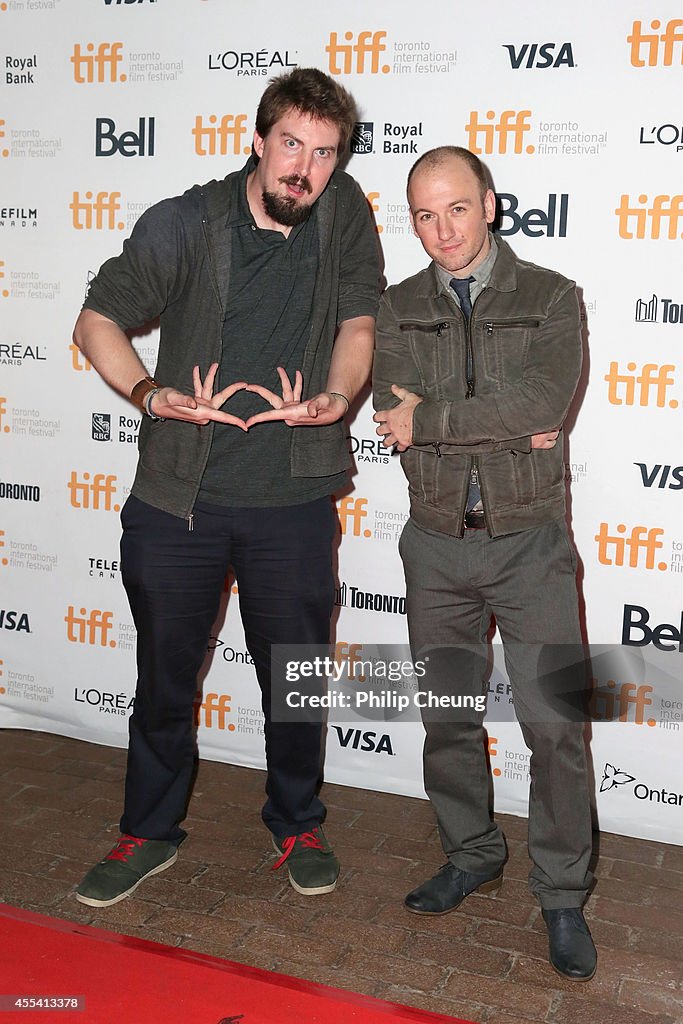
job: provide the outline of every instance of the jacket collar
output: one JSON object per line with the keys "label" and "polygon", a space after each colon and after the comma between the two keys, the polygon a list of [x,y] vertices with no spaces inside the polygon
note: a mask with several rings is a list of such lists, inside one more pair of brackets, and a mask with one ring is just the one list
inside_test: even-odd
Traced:
{"label": "jacket collar", "polygon": [[[487,289],[494,289],[501,292],[510,292],[517,289],[517,259],[512,249],[500,236],[496,234],[496,242],[498,253],[491,275],[487,285]],[[430,294],[438,293],[440,289],[440,284],[436,264],[432,261],[427,270],[428,285]]]}

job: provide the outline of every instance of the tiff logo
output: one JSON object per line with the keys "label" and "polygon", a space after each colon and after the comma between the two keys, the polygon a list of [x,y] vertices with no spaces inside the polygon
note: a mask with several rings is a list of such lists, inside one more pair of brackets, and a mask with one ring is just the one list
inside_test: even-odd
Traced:
{"label": "tiff logo", "polygon": [[[626,537],[627,527],[623,524],[617,524],[616,535],[609,533],[609,524],[602,522],[598,533],[594,538],[598,545],[598,559],[601,564],[608,565],[624,566],[626,557],[626,549],[628,549],[628,567],[633,568],[640,567],[650,570],[654,569],[656,552],[663,547],[662,537],[665,530],[658,528],[649,528],[640,525],[632,527],[630,535]],[[658,562],[656,568],[660,571],[667,571],[667,562]],[[641,555],[644,551],[644,564],[641,564]]]}
{"label": "tiff logo", "polygon": [[[679,237],[679,221],[683,215],[683,195],[658,195],[653,197],[652,205],[648,207],[649,197],[644,194],[639,195],[637,201],[641,206],[632,205],[630,195],[622,194],[620,204],[614,211],[619,221],[619,237],[626,239],[643,239],[648,237],[656,241],[660,238],[663,220],[668,222],[667,239],[674,240]],[[632,230],[635,225],[635,236]]]}
{"label": "tiff logo", "polygon": [[[329,72],[333,75],[358,73],[362,74],[367,71],[372,74],[382,73],[387,74],[391,70],[389,65],[383,64],[380,68],[380,54],[386,51],[385,41],[387,33],[383,31],[361,31],[354,42],[354,33],[349,31],[344,33],[345,43],[339,43],[337,32],[332,32],[325,50],[329,55]],[[369,67],[366,67],[366,58],[369,58]]]}
{"label": "tiff logo", "polygon": [[124,222],[116,220],[116,215],[121,209],[120,198],[121,192],[97,192],[97,198],[93,200],[93,193],[89,191],[85,193],[85,199],[81,200],[79,192],[74,192],[72,202],[68,205],[72,212],[72,223],[74,228],[78,230],[104,229],[111,230],[115,229],[123,230],[125,226]]}
{"label": "tiff logo", "polygon": [[3,418],[7,412],[6,397],[0,396],[0,428],[3,433],[9,433],[10,429],[9,425],[3,423]]}
{"label": "tiff logo", "polygon": [[116,493],[116,476],[96,473],[92,480],[89,472],[84,472],[80,482],[76,471],[72,471],[68,485],[71,504],[73,508],[111,511],[118,512],[120,508],[119,504],[113,504],[113,498]]}
{"label": "tiff logo", "polygon": [[[367,511],[365,507],[367,504],[367,498],[354,498],[347,496],[341,499],[336,503],[336,507],[342,535],[345,536],[350,532],[352,536],[361,536],[361,526],[363,519],[367,517]],[[371,531],[366,528],[363,532],[363,536],[367,537],[371,536]]]}
{"label": "tiff logo", "polygon": [[195,723],[198,728],[201,724],[208,728],[212,728],[216,725],[219,730],[235,731],[235,725],[231,723],[226,724],[226,718],[231,710],[231,695],[223,694],[207,693],[202,700],[201,691],[197,691],[194,706]]}
{"label": "tiff logo", "polygon": [[108,640],[108,636],[113,624],[113,612],[93,608],[89,613],[86,608],[81,608],[76,616],[74,606],[70,605],[64,618],[67,625],[67,638],[69,642],[115,648],[116,640]]}
{"label": "tiff logo", "polygon": [[92,364],[81,353],[78,347],[74,343],[70,343],[68,347],[71,352],[71,366],[73,370],[79,372],[90,371],[92,368]]}
{"label": "tiff logo", "polygon": [[196,115],[195,126],[192,130],[195,142],[195,153],[200,156],[208,156],[248,153],[252,150],[249,146],[242,147],[242,139],[247,133],[247,114],[226,114],[221,117],[220,124],[216,115],[210,115],[206,127],[201,115]]}
{"label": "tiff logo", "polygon": [[608,384],[608,400],[610,404],[632,406],[636,403],[636,391],[639,387],[638,403],[642,408],[650,405],[650,391],[654,386],[656,396],[655,405],[660,408],[666,407],[676,408],[680,405],[678,399],[670,399],[667,403],[667,390],[676,383],[673,374],[676,368],[675,364],[644,364],[640,374],[636,376],[637,364],[630,361],[626,367],[629,373],[619,372],[619,362],[611,361],[609,373],[603,378]]}
{"label": "tiff logo", "polygon": [[634,21],[631,33],[627,38],[627,42],[631,44],[631,64],[635,67],[654,67],[660,65],[667,67],[673,66],[674,52],[676,48],[680,49],[679,64],[683,64],[683,19],[673,19],[668,21],[665,29],[661,34],[657,31],[663,26],[660,20],[656,19],[651,22],[652,33],[643,32],[641,20]]}
{"label": "tiff logo", "polygon": [[[605,687],[595,687],[591,692],[589,701],[590,716],[599,721],[607,721],[632,722],[638,725],[644,725],[645,708],[652,705],[652,701],[647,695],[653,692],[653,687],[648,685],[637,685],[631,682],[622,683],[617,689],[617,683],[610,678]],[[648,726],[656,725],[654,718],[647,721]],[[630,712],[633,707],[633,716],[631,719]]]}
{"label": "tiff logo", "polygon": [[[481,123],[478,111],[471,111],[469,123],[464,126],[468,135],[467,148],[476,154],[508,153],[508,139],[512,137],[513,146],[512,153],[522,153],[525,134],[530,130],[531,110],[503,110],[497,122],[495,110],[488,110],[484,118],[491,123]],[[535,146],[531,144],[526,146],[524,151],[530,154],[535,151]],[[483,139],[484,149],[480,148],[479,142]]]}
{"label": "tiff logo", "polygon": [[99,44],[95,52],[95,43],[87,43],[84,54],[80,44],[76,43],[70,60],[74,67],[74,82],[81,84],[125,82],[127,78],[126,74],[118,72],[118,67],[122,61],[122,42],[110,43],[104,42]]}

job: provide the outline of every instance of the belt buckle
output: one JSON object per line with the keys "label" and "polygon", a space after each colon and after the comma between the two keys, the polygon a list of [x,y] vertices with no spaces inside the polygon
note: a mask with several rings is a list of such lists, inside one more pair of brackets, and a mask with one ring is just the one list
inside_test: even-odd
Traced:
{"label": "belt buckle", "polygon": [[465,512],[464,525],[465,530],[472,529],[486,529],[485,515],[483,510]]}

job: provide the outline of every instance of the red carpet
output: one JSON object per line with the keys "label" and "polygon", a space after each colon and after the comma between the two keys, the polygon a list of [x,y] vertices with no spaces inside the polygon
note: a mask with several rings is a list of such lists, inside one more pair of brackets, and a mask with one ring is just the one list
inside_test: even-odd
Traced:
{"label": "red carpet", "polygon": [[[186,950],[174,948],[24,911],[0,903],[0,1024],[120,1024],[125,1021],[141,1024],[365,1024],[457,1024],[457,1019],[377,1000]],[[78,996],[85,1008],[16,1009],[13,1002],[19,997],[48,1000]]]}

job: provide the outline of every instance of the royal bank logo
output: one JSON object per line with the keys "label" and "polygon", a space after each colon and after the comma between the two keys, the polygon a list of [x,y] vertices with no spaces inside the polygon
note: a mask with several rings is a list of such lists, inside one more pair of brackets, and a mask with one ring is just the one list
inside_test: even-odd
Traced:
{"label": "royal bank logo", "polygon": [[638,20],[633,22],[631,34],[627,36],[627,42],[631,45],[630,64],[636,68],[661,66],[670,68],[676,60],[677,67],[683,64],[683,18],[669,20],[662,32],[662,22],[658,19],[651,20],[650,31],[644,31],[642,21]]}
{"label": "royal bank logo", "polygon": [[650,299],[637,299],[635,307],[635,321],[639,323],[650,323],[679,324],[683,322],[682,304],[669,298],[659,298],[654,292]]}
{"label": "royal bank logo", "polygon": [[111,441],[111,414],[100,412],[93,412],[91,420],[91,435],[93,440],[101,442],[106,442]]}
{"label": "royal bank logo", "polygon": [[576,68],[571,42],[561,43],[551,42],[535,43],[510,44],[502,44],[504,49],[508,51],[510,65],[513,70],[526,69],[556,69],[562,67]]}
{"label": "royal bank logo", "polygon": [[603,777],[600,786],[600,793],[607,792],[613,789],[630,783],[635,781],[635,777],[617,768],[608,762],[606,762],[603,771]]}
{"label": "royal bank logo", "polygon": [[354,127],[350,143],[350,149],[351,153],[359,155],[372,153],[374,142],[374,122],[357,122]]}
{"label": "royal bank logo", "polygon": [[35,77],[37,66],[37,54],[26,57],[16,57],[9,55],[5,55],[5,85],[30,85],[35,84]]}

